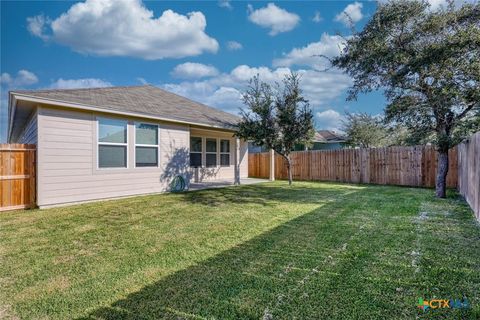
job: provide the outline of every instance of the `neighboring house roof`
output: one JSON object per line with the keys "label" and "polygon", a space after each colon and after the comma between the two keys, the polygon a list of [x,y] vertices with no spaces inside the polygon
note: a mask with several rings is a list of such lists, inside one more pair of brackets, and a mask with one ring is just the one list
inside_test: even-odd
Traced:
{"label": "neighboring house roof", "polygon": [[238,122],[240,118],[232,114],[201,104],[151,85],[143,85],[141,86],[111,87],[101,88],[67,89],[37,90],[16,90],[10,93],[19,99],[35,98],[45,100],[45,104],[51,101],[69,104],[73,104],[78,108],[87,107],[94,107],[108,112],[119,113],[126,113],[134,115],[148,117],[165,120],[230,129]]}
{"label": "neighboring house roof", "polygon": [[314,142],[334,143],[337,142],[345,142],[345,137],[333,131],[327,130],[320,130],[315,133],[314,138]]}

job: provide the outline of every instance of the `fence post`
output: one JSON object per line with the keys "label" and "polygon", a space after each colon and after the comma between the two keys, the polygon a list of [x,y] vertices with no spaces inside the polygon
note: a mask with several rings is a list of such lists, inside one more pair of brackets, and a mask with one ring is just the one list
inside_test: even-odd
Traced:
{"label": "fence post", "polygon": [[271,149],[269,153],[269,179],[270,181],[274,181],[275,179],[275,153],[273,149]]}

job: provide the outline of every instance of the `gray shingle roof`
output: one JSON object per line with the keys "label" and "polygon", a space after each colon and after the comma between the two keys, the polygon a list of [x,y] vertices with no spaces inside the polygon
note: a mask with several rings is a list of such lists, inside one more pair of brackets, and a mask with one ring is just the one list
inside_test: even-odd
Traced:
{"label": "gray shingle roof", "polygon": [[72,89],[34,90],[16,90],[11,92],[38,98],[52,100],[63,102],[79,104],[94,107],[111,111],[127,112],[142,115],[146,117],[156,117],[171,120],[185,122],[231,129],[239,120],[238,116],[201,104],[151,85],[144,85],[142,86],[114,87],[98,88]]}
{"label": "gray shingle roof", "polygon": [[319,130],[315,133],[314,137],[314,141],[317,142],[344,142],[346,138],[342,135],[333,131],[327,130]]}

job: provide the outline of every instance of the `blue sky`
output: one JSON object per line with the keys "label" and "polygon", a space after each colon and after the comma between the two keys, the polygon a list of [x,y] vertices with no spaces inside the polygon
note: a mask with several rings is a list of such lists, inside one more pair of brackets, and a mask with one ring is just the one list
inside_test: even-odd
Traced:
{"label": "blue sky", "polygon": [[5,140],[7,91],[16,88],[26,89],[92,87],[115,85],[138,85],[146,82],[236,114],[241,106],[240,95],[249,78],[258,73],[263,80],[270,82],[279,81],[285,73],[295,70],[302,75],[302,87],[314,110],[317,129],[337,129],[345,111],[355,112],[362,111],[374,114],[382,112],[385,100],[380,92],[361,96],[358,101],[345,101],[346,90],[352,81],[338,70],[324,71],[328,61],[315,56],[320,53],[332,57],[339,51],[343,41],[337,34],[350,35],[343,12],[347,12],[360,30],[376,9],[376,2],[333,1],[297,2],[224,1],[192,2],[188,1],[160,2],[112,0],[90,1],[83,2],[41,1],[1,1],[1,8],[1,130],[0,142]]}

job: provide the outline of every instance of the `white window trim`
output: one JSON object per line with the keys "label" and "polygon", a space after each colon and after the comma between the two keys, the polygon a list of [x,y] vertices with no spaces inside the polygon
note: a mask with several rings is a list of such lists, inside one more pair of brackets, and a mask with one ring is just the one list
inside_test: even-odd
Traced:
{"label": "white window trim", "polygon": [[[134,131],[134,137],[133,135],[134,143],[134,148],[133,157],[134,159],[133,164],[134,168],[143,169],[159,168],[160,166],[160,150],[159,146],[160,142],[160,128],[158,124],[149,122],[138,121],[133,123]],[[157,145],[141,144],[137,144],[136,141],[136,128],[137,124],[142,124],[153,125],[157,127]],[[157,165],[155,166],[141,166],[137,167],[136,162],[136,149],[137,145],[139,147],[148,147],[152,148],[156,147],[157,149]]]}
{"label": "white window trim", "polygon": [[[204,163],[203,158],[204,144],[205,140],[204,137],[198,136],[192,135],[194,136],[190,136],[189,145],[190,153],[196,153],[201,155],[201,162],[200,166],[192,166],[190,163],[190,158],[189,161],[189,167],[192,168],[202,168]],[[192,151],[191,148],[191,138],[200,138],[201,140],[201,151]]]}
{"label": "white window trim", "polygon": [[[129,149],[128,145],[129,139],[129,125],[128,120],[121,119],[113,117],[96,117],[97,126],[96,131],[96,164],[97,170],[123,170],[128,169],[129,159]],[[113,120],[122,121],[126,122],[126,143],[122,143],[100,142],[99,139],[99,131],[100,119]],[[99,147],[101,145],[126,146],[126,167],[100,167],[99,164],[99,152],[100,154]]]}
{"label": "white window trim", "polygon": [[[205,137],[205,168],[217,168],[219,165],[219,139],[217,138],[209,137]],[[216,150],[215,152],[208,152],[206,147],[207,139],[214,140],[215,140]],[[207,154],[215,154],[216,156],[216,162],[215,166],[207,166],[207,162],[206,157],[207,159]]]}
{"label": "white window trim", "polygon": [[[231,165],[231,146],[232,144],[230,139],[221,139],[219,140],[220,146],[219,151],[220,155],[219,164],[220,167],[230,167]],[[221,149],[221,144],[222,140],[227,141],[228,141],[229,148],[229,152],[222,152]],[[227,165],[222,165],[221,162],[221,155],[224,155],[227,154],[229,155],[229,164]]]}

